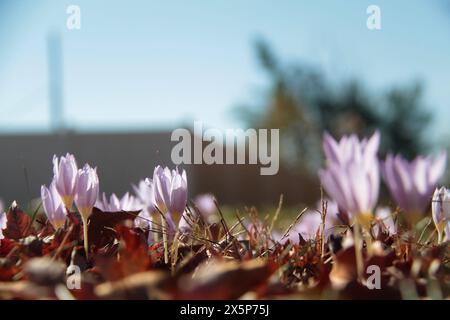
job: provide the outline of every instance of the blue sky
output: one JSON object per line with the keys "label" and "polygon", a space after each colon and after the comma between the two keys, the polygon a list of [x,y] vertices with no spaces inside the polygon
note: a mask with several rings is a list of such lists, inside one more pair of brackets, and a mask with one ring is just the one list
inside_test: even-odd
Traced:
{"label": "blue sky", "polygon": [[[431,133],[439,138],[450,133],[447,122],[450,116],[450,11],[439,1],[339,0],[293,1],[229,0],[149,1],[73,0],[69,1],[33,0],[0,0],[0,131],[48,130],[48,106],[46,38],[51,31],[59,31],[63,37],[65,118],[68,125],[78,130],[153,129],[172,127],[200,119],[209,125],[224,128],[240,127],[231,110],[238,104],[251,101],[267,83],[265,75],[258,67],[252,45],[254,38],[261,36],[267,40],[282,59],[289,61],[300,59],[323,67],[336,81],[353,75],[362,80],[374,91],[387,89],[394,84],[422,80],[425,85],[426,99],[436,117]],[[366,7],[374,3],[381,8],[383,30],[369,31],[366,27]],[[70,3],[81,7],[81,30],[66,30],[66,8]]]}

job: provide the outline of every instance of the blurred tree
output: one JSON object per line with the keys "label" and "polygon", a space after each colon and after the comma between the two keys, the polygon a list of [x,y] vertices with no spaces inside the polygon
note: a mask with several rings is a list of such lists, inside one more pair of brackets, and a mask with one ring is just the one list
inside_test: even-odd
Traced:
{"label": "blurred tree", "polygon": [[430,114],[424,110],[422,99],[422,89],[420,84],[392,89],[386,93],[376,96],[371,94],[357,81],[353,79],[341,85],[336,85],[328,81],[321,70],[302,63],[283,66],[267,44],[260,40],[255,43],[258,60],[270,78],[270,85],[259,105],[246,105],[238,107],[238,114],[248,127],[259,128],[280,128],[280,152],[284,163],[315,171],[320,166],[322,154],[321,147],[322,132],[327,131],[338,138],[345,134],[354,133],[360,136],[371,135],[376,128],[382,132],[381,153],[391,152],[400,153],[411,158],[427,149],[427,142],[424,138],[425,130],[431,119]]}
{"label": "blurred tree", "polygon": [[418,83],[409,87],[403,88],[395,88],[389,91],[385,98],[385,107],[387,108],[386,117],[382,119],[380,126],[384,135],[384,151],[392,151],[399,152],[411,159],[420,153],[424,153],[428,150],[429,146],[428,140],[426,140],[425,130],[432,118],[431,114],[424,110],[422,99],[422,88]]}

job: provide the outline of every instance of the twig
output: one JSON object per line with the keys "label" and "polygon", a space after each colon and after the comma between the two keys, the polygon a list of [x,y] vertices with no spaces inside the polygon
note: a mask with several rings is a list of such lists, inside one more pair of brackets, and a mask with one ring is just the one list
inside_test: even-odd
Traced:
{"label": "twig", "polygon": [[71,224],[68,230],[61,243],[57,249],[55,253],[52,257],[51,260],[55,260],[59,255],[61,253],[68,238],[72,232],[73,228],[73,224]]}
{"label": "twig", "polygon": [[29,224],[26,229],[25,234],[29,234],[28,233],[30,230],[34,221],[35,221],[37,214],[42,204],[42,201],[41,201],[33,213],[32,217]]}
{"label": "twig", "polygon": [[[278,243],[283,240],[288,236],[290,231],[303,215],[308,209],[309,208],[304,208],[297,216],[293,223],[291,223],[289,227],[287,229],[282,237],[278,242]],[[258,256],[261,257],[268,252],[274,248],[276,244],[270,248],[266,250]]]}
{"label": "twig", "polygon": [[219,216],[220,214],[221,221],[220,221],[224,229],[225,233],[226,239],[228,238],[229,230],[224,218],[223,214],[215,198],[214,201],[215,205],[218,210]]}
{"label": "twig", "polygon": [[174,240],[172,244],[171,251],[171,256],[172,260],[171,264],[172,272],[173,274],[175,272],[175,268],[178,258],[179,239],[178,238],[180,234],[179,235],[179,230],[177,230],[175,236]]}
{"label": "twig", "polygon": [[231,240],[231,244],[233,245],[236,252],[239,258],[239,260],[242,260],[242,258],[240,254],[238,246],[236,244],[236,239],[230,232],[230,230],[227,225],[222,212],[215,198],[214,201],[214,202],[216,206],[219,213],[221,219],[221,223],[224,228],[226,234],[225,235],[225,241],[226,245],[228,241],[228,236]]}
{"label": "twig", "polygon": [[271,234],[274,227],[275,223],[277,220],[281,211],[282,206],[283,202],[283,194],[281,194],[280,197],[278,206],[274,216],[271,223],[269,230],[269,234]]}
{"label": "twig", "polygon": [[289,234],[291,230],[297,223],[303,215],[308,209],[309,208],[304,208],[297,216],[295,220],[289,226],[280,240],[280,241],[285,239]]}
{"label": "twig", "polygon": [[325,222],[327,213],[328,203],[328,202],[323,199],[323,189],[321,188],[322,207],[321,218],[321,258],[322,262],[324,260],[325,250]]}
{"label": "twig", "polygon": [[417,242],[420,243],[423,237],[425,232],[428,228],[431,223],[432,223],[432,219],[429,219],[428,223],[426,225],[423,229],[421,233]]}

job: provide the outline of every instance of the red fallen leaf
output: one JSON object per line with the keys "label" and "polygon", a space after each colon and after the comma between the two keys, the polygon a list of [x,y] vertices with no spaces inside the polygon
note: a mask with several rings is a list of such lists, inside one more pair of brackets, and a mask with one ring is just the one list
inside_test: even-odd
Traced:
{"label": "red fallen leaf", "polygon": [[389,251],[385,253],[381,255],[381,254],[374,255],[368,258],[368,259],[365,263],[365,268],[366,268],[371,265],[375,265],[379,266],[381,270],[383,270],[393,265],[394,261],[395,261],[396,257],[395,251]]}
{"label": "red fallen leaf", "polygon": [[78,300],[93,300],[98,298],[94,292],[95,287],[101,280],[100,276],[96,273],[94,269],[90,269],[83,273],[81,278],[80,287],[76,288],[70,290],[74,298]]}
{"label": "red fallen leaf", "polygon": [[70,225],[72,226],[68,228],[61,228],[57,230],[49,240],[45,241],[42,247],[42,255],[54,254],[58,251],[58,257],[64,260],[70,258],[73,247],[77,245],[79,238],[79,226]]}
{"label": "red fallen leaf", "polygon": [[411,269],[413,263],[413,259],[411,258],[407,260],[396,260],[393,262],[393,266],[399,271],[403,274],[404,277],[410,277]]}
{"label": "red fallen leaf", "polygon": [[148,252],[152,260],[153,261],[158,262],[158,261],[162,262],[164,259],[164,248],[163,243],[156,243],[148,247]]}
{"label": "red fallen leaf", "polygon": [[37,300],[37,299],[41,300],[56,299],[55,292],[54,288],[49,286],[42,286],[26,280],[20,280],[22,281],[6,282],[0,282],[0,299],[4,299],[25,300]]}
{"label": "red fallen leaf", "polygon": [[0,241],[0,257],[4,257],[9,254],[12,249],[16,246],[16,243],[12,240],[5,238],[1,240]]}
{"label": "red fallen leaf", "polygon": [[49,221],[46,221],[45,225],[43,227],[39,232],[39,238],[42,238],[53,235],[55,233],[55,229],[54,228]]}
{"label": "red fallen leaf", "polygon": [[202,246],[201,250],[195,251],[194,250],[192,256],[188,256],[183,259],[183,255],[181,253],[180,255],[180,251],[184,251],[188,248],[186,247],[182,247],[179,249],[180,258],[179,258],[181,262],[180,265],[179,269],[177,270],[177,274],[184,274],[189,273],[194,271],[196,267],[197,267],[206,260],[208,259],[208,255],[207,252],[206,247]]}
{"label": "red fallen leaf", "polygon": [[110,299],[114,300],[125,299],[135,300],[150,299],[152,300],[171,299],[175,288],[175,280],[169,273],[162,271],[148,271],[134,274],[117,281],[103,283],[95,287],[95,293],[99,299]]}
{"label": "red fallen leaf", "polygon": [[2,258],[1,260],[0,258],[0,281],[12,281],[14,276],[20,271],[20,268],[13,262],[7,259]]}
{"label": "red fallen leaf", "polygon": [[116,281],[130,275],[148,270],[151,265],[151,258],[148,252],[147,240],[143,231],[139,229],[118,225],[120,226],[116,226],[117,235],[120,240],[118,255],[111,256],[102,252],[103,250],[97,251],[97,255],[95,257],[95,263],[104,278],[111,281]]}
{"label": "red fallen leaf", "polygon": [[24,278],[37,284],[46,286],[50,286],[58,284],[64,282],[65,278],[66,264],[58,260],[54,260],[49,257],[36,257],[38,258],[33,258],[27,261],[24,266],[23,269]]}
{"label": "red fallen leaf", "polygon": [[190,275],[183,276],[178,283],[179,290],[176,297],[178,299],[183,299],[204,300],[211,299],[215,300],[226,299],[237,299],[247,292],[252,291],[258,291],[261,287],[266,285],[269,278],[278,267],[274,262],[256,259],[248,261],[240,262],[235,261],[227,262],[211,261],[199,267],[196,272],[194,277]]}
{"label": "red fallen leaf", "polygon": [[79,267],[81,271],[85,271],[89,269],[90,267],[89,262],[86,258],[84,248],[83,246],[77,246],[73,248],[72,248],[70,256],[70,261],[69,265],[73,265]]}
{"label": "red fallen leaf", "polygon": [[74,225],[81,225],[81,219],[77,213],[69,211],[67,214],[68,222]]}
{"label": "red fallen leaf", "polygon": [[401,300],[401,294],[396,288],[382,285],[383,290],[372,290],[361,284],[356,281],[351,281],[339,295],[339,299],[352,300]]}
{"label": "red fallen leaf", "polygon": [[122,269],[124,274],[128,275],[147,270],[151,264],[151,260],[148,254],[148,250],[147,239],[144,232],[140,229],[134,228],[132,229],[125,226],[118,225],[116,228],[119,238],[126,245],[120,246],[120,250],[119,252],[122,263]]}
{"label": "red fallen leaf", "polygon": [[16,202],[13,202],[12,206],[9,209],[7,215],[7,227],[3,232],[4,236],[11,239],[18,240],[26,237],[31,234],[30,222],[31,218],[26,214],[17,206]]}
{"label": "red fallen leaf", "polygon": [[277,282],[271,283],[270,283],[264,288],[258,292],[258,298],[260,298],[271,297],[269,298],[275,297],[282,298],[283,296],[287,296],[295,293],[295,289],[293,288],[288,287],[284,284],[278,281]]}
{"label": "red fallen leaf", "polygon": [[34,257],[38,257],[42,256],[43,252],[43,249],[46,245],[43,240],[38,238],[38,237],[33,236],[29,236],[22,244],[22,253],[26,254],[26,256],[30,258]]}
{"label": "red fallen leaf", "polygon": [[329,278],[334,288],[338,289],[342,289],[349,283],[357,278],[357,272],[355,251],[355,247],[351,246],[338,252],[334,257],[334,263],[331,271],[329,275]]}
{"label": "red fallen leaf", "polygon": [[116,212],[104,212],[99,209],[94,207],[91,215],[88,220],[88,230],[89,244],[98,247],[102,247],[114,241],[116,234],[114,228],[117,225],[127,220],[134,220],[139,213],[139,211],[132,211],[128,212],[124,211]]}

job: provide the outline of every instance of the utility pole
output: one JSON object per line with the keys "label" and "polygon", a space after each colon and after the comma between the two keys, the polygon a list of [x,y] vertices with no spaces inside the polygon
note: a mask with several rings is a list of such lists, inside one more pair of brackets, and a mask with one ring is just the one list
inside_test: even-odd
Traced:
{"label": "utility pole", "polygon": [[53,132],[61,132],[65,130],[64,117],[63,81],[63,61],[61,37],[59,33],[52,33],[48,35],[47,44],[48,68],[49,101],[50,127]]}

